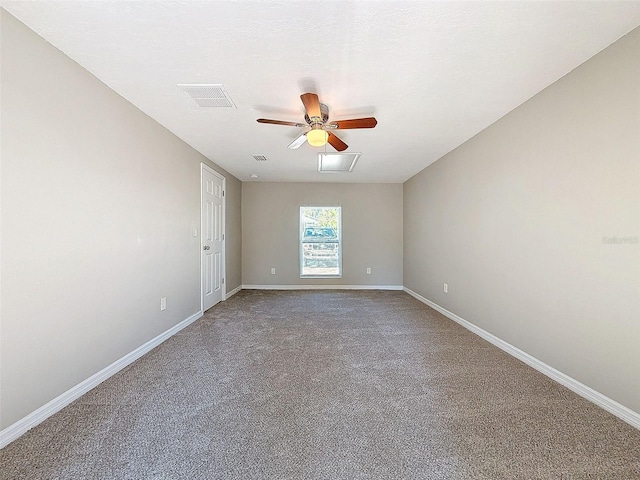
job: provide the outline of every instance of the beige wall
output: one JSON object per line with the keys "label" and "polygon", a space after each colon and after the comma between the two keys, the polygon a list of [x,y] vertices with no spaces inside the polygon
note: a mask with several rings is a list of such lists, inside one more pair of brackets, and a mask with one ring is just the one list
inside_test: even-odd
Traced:
{"label": "beige wall", "polygon": [[[402,286],[402,184],[336,184],[314,183],[256,183],[243,183],[242,204],[242,219],[243,285],[353,285]],[[299,275],[299,209],[301,205],[342,205],[343,274],[341,279],[301,279]],[[372,267],[372,275],[366,275],[366,267]],[[271,266],[276,268],[276,275],[270,275]]]}
{"label": "beige wall", "polygon": [[[1,9],[2,194],[1,416],[0,428],[5,428],[164,331],[200,311],[200,240],[191,234],[192,226],[200,224],[200,163],[204,161],[227,177],[227,290],[240,285],[241,268],[240,182],[208,161]],[[160,297],[167,297],[167,311],[159,312]]]}
{"label": "beige wall", "polygon": [[241,208],[242,196],[242,182],[235,177],[224,170],[209,162],[204,161],[226,177],[225,223],[226,221],[225,243],[226,293],[241,286],[242,282],[242,227],[241,218],[242,212]]}
{"label": "beige wall", "polygon": [[[637,29],[405,183],[404,192],[404,285],[412,290],[636,412],[640,410],[640,31]],[[444,283],[449,283],[449,294],[443,294]],[[622,243],[605,243],[615,236]]]}

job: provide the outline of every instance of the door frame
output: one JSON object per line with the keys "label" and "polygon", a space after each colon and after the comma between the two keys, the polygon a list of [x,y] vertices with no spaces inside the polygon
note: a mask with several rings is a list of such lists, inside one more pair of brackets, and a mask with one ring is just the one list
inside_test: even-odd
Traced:
{"label": "door frame", "polygon": [[222,214],[221,225],[223,239],[222,240],[221,263],[221,301],[226,301],[226,177],[204,163],[201,163],[200,186],[200,234],[199,251],[200,273],[201,294],[200,295],[201,312],[204,312],[204,287],[205,283],[203,265],[203,248],[204,244],[203,231],[204,231],[202,219],[203,214],[204,182],[204,171],[210,173],[222,180],[222,189],[223,193],[222,202]]}

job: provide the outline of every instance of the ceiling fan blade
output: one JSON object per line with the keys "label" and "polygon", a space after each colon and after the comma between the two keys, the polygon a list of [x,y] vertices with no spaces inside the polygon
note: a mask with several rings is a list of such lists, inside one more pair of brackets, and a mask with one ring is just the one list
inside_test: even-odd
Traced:
{"label": "ceiling fan blade", "polygon": [[331,132],[327,132],[328,134],[328,143],[329,143],[338,151],[343,151],[347,149],[348,145]]}
{"label": "ceiling fan blade", "polygon": [[317,94],[313,93],[306,93],[300,96],[304,106],[307,114],[310,119],[316,117],[321,119],[322,117],[319,100]]}
{"label": "ceiling fan blade", "polygon": [[290,122],[275,120],[260,118],[256,122],[268,124],[283,125],[288,126],[303,127],[308,125],[294,122]]}
{"label": "ceiling fan blade", "polygon": [[340,129],[346,129],[369,128],[374,128],[377,124],[377,120],[373,117],[364,118],[345,120],[337,121],[331,123],[331,126],[336,126],[333,128]]}
{"label": "ceiling fan blade", "polygon": [[290,149],[297,149],[303,144],[306,142],[306,132],[299,136],[292,142],[288,145],[289,150]]}

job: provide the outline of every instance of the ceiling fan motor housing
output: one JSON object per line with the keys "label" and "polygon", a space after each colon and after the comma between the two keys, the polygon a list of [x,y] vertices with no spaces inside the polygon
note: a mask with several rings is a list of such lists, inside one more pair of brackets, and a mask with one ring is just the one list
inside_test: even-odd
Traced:
{"label": "ceiling fan motor housing", "polygon": [[305,113],[305,122],[311,126],[315,124],[319,123],[323,125],[328,121],[329,115],[329,110],[326,104],[320,103],[320,109],[322,118],[318,121],[317,120],[315,121],[308,116],[309,115]]}

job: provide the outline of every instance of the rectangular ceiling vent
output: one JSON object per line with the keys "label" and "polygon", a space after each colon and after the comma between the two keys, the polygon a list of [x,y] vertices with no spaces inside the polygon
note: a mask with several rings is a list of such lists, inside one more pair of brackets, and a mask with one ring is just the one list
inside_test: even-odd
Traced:
{"label": "rectangular ceiling vent", "polygon": [[260,162],[263,161],[267,161],[266,156],[262,155],[261,155],[255,154],[257,155],[253,155],[253,157],[256,161]]}
{"label": "rectangular ceiling vent", "polygon": [[199,107],[233,108],[237,108],[236,107],[222,84],[178,84],[177,86],[192,97]]}
{"label": "rectangular ceiling vent", "polygon": [[359,153],[318,153],[318,172],[323,173],[331,173],[352,172],[358,159],[361,154]]}

